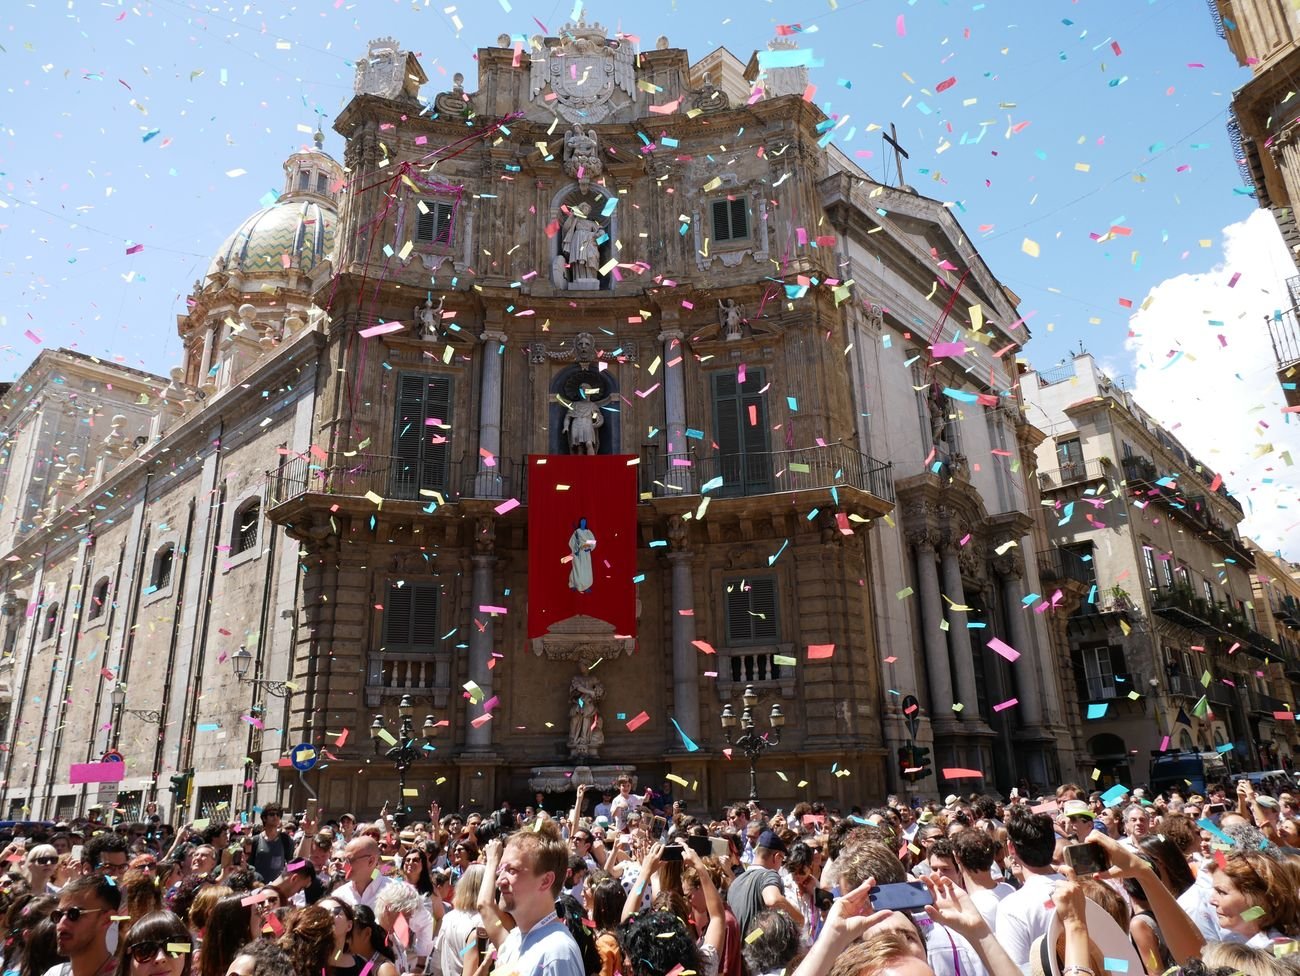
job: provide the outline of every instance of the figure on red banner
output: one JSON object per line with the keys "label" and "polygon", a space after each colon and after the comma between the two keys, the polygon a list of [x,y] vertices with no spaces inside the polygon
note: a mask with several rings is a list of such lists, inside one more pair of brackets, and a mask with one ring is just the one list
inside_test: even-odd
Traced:
{"label": "figure on red banner", "polygon": [[589,592],[594,580],[592,568],[591,553],[596,546],[596,538],[588,528],[587,518],[582,517],[569,540],[569,547],[572,558],[569,580],[569,587],[583,593]]}

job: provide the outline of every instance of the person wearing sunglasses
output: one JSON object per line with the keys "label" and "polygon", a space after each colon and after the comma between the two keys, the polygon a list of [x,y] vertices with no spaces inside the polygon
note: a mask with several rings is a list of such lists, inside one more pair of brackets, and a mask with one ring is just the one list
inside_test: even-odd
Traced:
{"label": "person wearing sunglasses", "polygon": [[192,965],[192,945],[190,933],[179,917],[169,911],[159,911],[145,915],[132,926],[114,976],[190,976]]}
{"label": "person wearing sunglasses", "polygon": [[93,874],[73,880],[60,892],[58,906],[49,916],[56,926],[56,940],[59,953],[69,961],[47,970],[45,976],[113,976],[118,963],[108,947],[108,935],[115,925],[113,918],[121,906],[121,891],[111,879]]}
{"label": "person wearing sunglasses", "polygon": [[53,877],[58,867],[58,853],[51,844],[38,844],[28,851],[25,858],[24,867],[31,891],[36,894],[57,894],[59,889],[53,882]]}

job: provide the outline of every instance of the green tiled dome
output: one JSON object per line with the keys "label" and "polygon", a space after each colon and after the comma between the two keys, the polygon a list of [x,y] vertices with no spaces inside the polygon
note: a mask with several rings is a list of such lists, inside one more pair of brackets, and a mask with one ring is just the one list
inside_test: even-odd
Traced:
{"label": "green tiled dome", "polygon": [[310,200],[295,199],[281,201],[248,217],[221,246],[208,271],[209,275],[219,270],[218,261],[225,257],[225,271],[248,273],[283,270],[283,255],[288,254],[298,268],[306,272],[332,253],[337,216],[334,211]]}

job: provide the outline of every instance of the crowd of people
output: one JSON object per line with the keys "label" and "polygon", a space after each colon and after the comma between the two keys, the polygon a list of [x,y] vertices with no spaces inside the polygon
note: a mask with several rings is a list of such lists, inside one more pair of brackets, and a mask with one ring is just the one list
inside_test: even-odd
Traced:
{"label": "crowd of people", "polygon": [[678,801],[622,780],[604,791],[579,787],[573,808],[548,814],[543,801],[516,814],[507,803],[489,817],[429,810],[425,819],[291,818],[275,803],[258,810],[260,824],[199,821],[173,831],[157,819],[109,825],[96,818],[15,828],[0,878],[4,976],[561,976],[1155,976],[1298,976],[1300,970],[1300,791],[1270,795],[1245,781],[1196,793],[1090,792],[1069,784],[1041,797],[957,796],[916,807],[895,797],[879,808],[839,811],[814,802],[772,812],[753,802],[733,806],[719,819],[690,815]]}

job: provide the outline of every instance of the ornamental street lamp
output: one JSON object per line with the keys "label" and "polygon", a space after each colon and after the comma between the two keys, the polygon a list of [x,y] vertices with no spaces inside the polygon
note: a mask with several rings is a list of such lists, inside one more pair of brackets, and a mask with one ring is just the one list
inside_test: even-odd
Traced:
{"label": "ornamental street lamp", "polygon": [[161,712],[154,710],[128,709],[124,707],[126,696],[126,684],[118,680],[111,693],[111,702],[120,714],[132,715],[141,718],[144,722],[156,723],[161,721]]}
{"label": "ornamental street lamp", "polygon": [[292,696],[292,690],[285,682],[246,677],[253,660],[253,655],[245,645],[240,645],[239,649],[230,656],[238,681],[242,683],[251,683],[256,686],[261,686],[269,694],[275,697],[285,698]]}
{"label": "ornamental street lamp", "polygon": [[766,750],[780,744],[780,730],[784,723],[784,717],[780,703],[773,703],[769,715],[770,731],[761,734],[754,724],[753,711],[759,699],[752,686],[747,684],[742,695],[743,711],[739,721],[739,734],[733,734],[737,721],[729,703],[724,706],[721,716],[721,722],[728,744],[745,755],[749,764],[749,800],[758,801],[756,772],[757,760]]}
{"label": "ornamental street lamp", "polygon": [[[406,771],[423,756],[424,748],[436,735],[436,722],[433,715],[426,715],[421,732],[424,742],[418,747],[414,741],[413,714],[414,705],[410,695],[403,695],[398,706],[400,721],[399,735],[396,744],[382,754],[394,764],[399,776],[399,801],[396,807],[396,820],[399,826],[403,825],[407,810],[406,799]],[[384,722],[382,716],[376,714],[370,728],[375,754],[380,755]]]}

